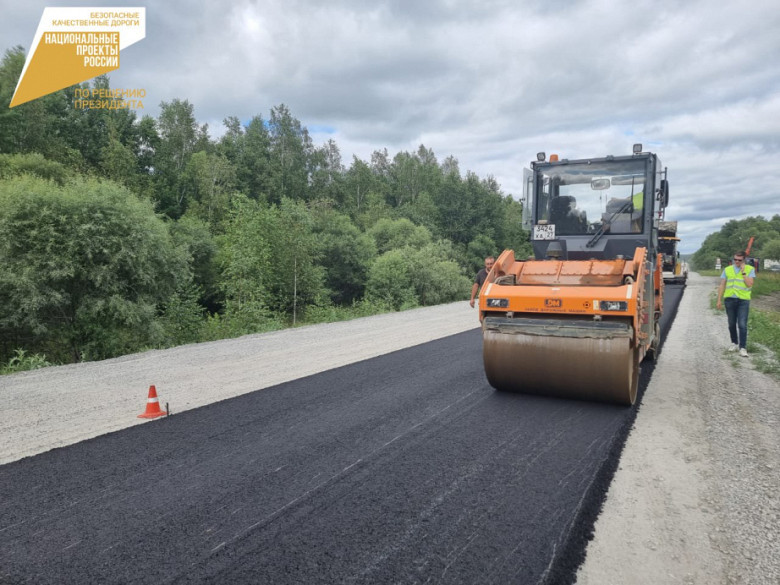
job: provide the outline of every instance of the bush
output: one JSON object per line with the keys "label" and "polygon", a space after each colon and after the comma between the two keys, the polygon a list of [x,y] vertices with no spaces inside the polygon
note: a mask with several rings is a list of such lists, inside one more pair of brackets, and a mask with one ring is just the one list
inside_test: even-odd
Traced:
{"label": "bush", "polygon": [[369,272],[369,277],[366,289],[366,297],[370,302],[386,304],[395,310],[399,310],[403,307],[409,308],[417,304],[417,297],[414,288],[411,275],[412,265],[401,250],[390,250],[379,257],[372,266]]}
{"label": "bush", "polygon": [[59,185],[63,185],[68,177],[72,174],[63,164],[54,161],[48,160],[40,154],[36,153],[31,154],[0,154],[0,178],[10,178],[22,175],[30,175],[53,181]]}
{"label": "bush", "polygon": [[209,315],[201,331],[201,341],[214,341],[239,337],[245,335],[273,331],[285,328],[285,324],[282,320],[271,314],[264,307],[251,303],[246,303],[239,307],[233,306],[229,303],[224,315],[219,314]]}
{"label": "bush", "polygon": [[46,356],[39,354],[27,355],[26,351],[22,349],[17,349],[14,356],[10,358],[5,366],[0,367],[0,375],[2,375],[31,370],[47,367],[53,365],[46,360]]}
{"label": "bush", "polygon": [[369,300],[382,302],[398,310],[408,309],[419,305],[426,306],[466,299],[472,282],[462,273],[461,267],[451,258],[454,254],[451,243],[444,241],[431,243],[418,250],[410,247],[399,250],[392,250],[379,257],[370,270],[366,296]]}
{"label": "bush", "polygon": [[0,181],[0,283],[0,335],[14,335],[34,340],[34,348],[47,347],[58,361],[75,361],[113,357],[160,343],[161,328],[156,320],[158,305],[165,302],[179,284],[189,280],[186,259],[181,251],[173,245],[166,225],[155,213],[151,203],[139,199],[125,188],[111,182],[79,178],[66,182],[63,186],[35,177],[24,176]]}
{"label": "bush", "polygon": [[163,346],[168,347],[196,342],[200,340],[201,332],[205,322],[204,317],[204,308],[197,302],[201,292],[198,286],[190,285],[176,291],[167,302],[160,320],[162,326]]}

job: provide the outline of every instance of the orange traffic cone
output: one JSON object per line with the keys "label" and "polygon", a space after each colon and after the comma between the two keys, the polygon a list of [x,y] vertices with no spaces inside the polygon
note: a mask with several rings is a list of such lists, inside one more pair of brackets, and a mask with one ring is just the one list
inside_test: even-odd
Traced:
{"label": "orange traffic cone", "polygon": [[138,418],[155,418],[161,416],[166,416],[167,412],[161,410],[158,399],[155,386],[151,384],[149,390],[146,409],[143,414],[138,415]]}

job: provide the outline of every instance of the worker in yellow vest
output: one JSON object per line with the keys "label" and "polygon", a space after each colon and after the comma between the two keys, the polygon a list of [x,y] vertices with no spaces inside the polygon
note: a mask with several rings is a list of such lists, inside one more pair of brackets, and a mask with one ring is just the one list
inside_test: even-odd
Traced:
{"label": "worker in yellow vest", "polygon": [[632,202],[633,208],[635,213],[643,211],[643,206],[644,198],[643,191],[640,191],[632,196]]}
{"label": "worker in yellow vest", "polygon": [[632,205],[633,207],[631,229],[632,233],[642,233],[642,222],[643,224],[642,216],[644,200],[644,195],[642,190],[632,196]]}
{"label": "worker in yellow vest", "polygon": [[729,349],[730,353],[738,350],[741,356],[748,357],[746,348],[747,326],[752,287],[755,277],[755,269],[745,262],[745,253],[740,251],[734,254],[733,263],[725,268],[721,276],[721,282],[718,290],[717,309],[720,310],[724,302],[727,315],[729,331],[732,343]]}

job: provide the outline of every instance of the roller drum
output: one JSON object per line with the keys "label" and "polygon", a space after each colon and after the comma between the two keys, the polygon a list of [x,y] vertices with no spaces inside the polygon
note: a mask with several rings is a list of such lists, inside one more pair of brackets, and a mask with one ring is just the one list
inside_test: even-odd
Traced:
{"label": "roller drum", "polygon": [[636,398],[639,371],[637,353],[633,348],[632,336],[621,334],[609,335],[600,330],[593,334],[587,329],[563,329],[552,327],[509,327],[499,328],[483,327],[483,358],[486,375],[490,384],[498,390],[629,405],[633,404]]}

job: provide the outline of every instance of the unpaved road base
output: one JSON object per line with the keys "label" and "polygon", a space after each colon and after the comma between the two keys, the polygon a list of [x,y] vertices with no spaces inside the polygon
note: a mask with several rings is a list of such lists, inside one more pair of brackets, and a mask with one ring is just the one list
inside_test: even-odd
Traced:
{"label": "unpaved road base", "polygon": [[780,584],[780,500],[780,388],[773,379],[753,369],[751,360],[726,352],[729,341],[725,313],[710,310],[710,293],[716,289],[719,279],[692,274],[624,451],[605,504],[577,581],[579,585],[746,584]]}

